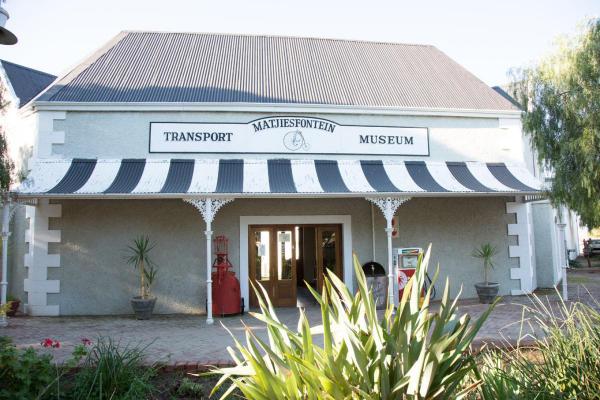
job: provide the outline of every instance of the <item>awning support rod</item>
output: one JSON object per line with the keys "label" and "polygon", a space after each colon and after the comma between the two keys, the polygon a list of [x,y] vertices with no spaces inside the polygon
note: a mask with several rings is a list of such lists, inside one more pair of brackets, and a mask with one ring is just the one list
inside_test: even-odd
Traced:
{"label": "awning support rod", "polygon": [[215,199],[209,197],[194,199],[184,198],[183,201],[193,205],[201,214],[206,224],[206,228],[205,232],[206,238],[206,264],[207,288],[206,292],[207,300],[207,324],[213,324],[212,307],[212,234],[212,223],[216,215],[220,208],[234,200],[233,198],[223,198]]}
{"label": "awning support rod", "polygon": [[402,204],[411,199],[411,197],[405,196],[399,196],[397,197],[370,197],[366,199],[376,205],[382,212],[386,220],[386,226],[385,231],[387,236],[388,258],[388,304],[393,304],[395,308],[397,305],[395,293],[395,284],[397,280],[395,278],[395,272],[393,266],[392,241],[392,234],[393,230],[392,221],[396,211]]}

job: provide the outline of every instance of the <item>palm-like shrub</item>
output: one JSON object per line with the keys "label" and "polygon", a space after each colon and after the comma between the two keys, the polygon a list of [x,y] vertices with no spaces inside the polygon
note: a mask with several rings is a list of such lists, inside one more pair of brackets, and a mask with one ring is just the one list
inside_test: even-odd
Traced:
{"label": "palm-like shrub", "polygon": [[493,246],[489,243],[484,243],[480,247],[473,250],[472,255],[473,257],[481,259],[483,262],[484,278],[484,282],[486,285],[489,283],[488,278],[490,268],[494,268],[494,264],[493,259],[498,253],[497,248]]}
{"label": "palm-like shrub", "polygon": [[150,296],[150,290],[156,278],[157,270],[156,265],[151,258],[150,255],[151,250],[156,246],[152,244],[148,236],[141,236],[133,240],[133,245],[126,246],[128,254],[125,257],[125,261],[139,271],[140,277],[140,299],[148,299]]}
{"label": "palm-like shrub", "polygon": [[[399,306],[395,311],[389,304],[382,318],[378,315],[375,302],[356,256],[354,261],[358,292],[353,295],[340,279],[330,272],[324,283],[322,294],[313,293],[321,308],[322,325],[311,328],[305,314],[301,309],[297,329],[288,328],[279,320],[265,290],[261,287],[256,291],[261,312],[252,314],[267,325],[268,342],[261,340],[250,328],[246,329],[246,346],[234,338],[237,350],[228,349],[237,366],[212,371],[222,375],[214,390],[230,381],[231,385],[225,398],[237,387],[245,397],[253,399],[454,399],[462,397],[477,386],[477,381],[465,389],[461,385],[466,375],[476,367],[468,350],[472,341],[491,310],[491,307],[472,325],[469,316],[456,317],[456,300],[450,302],[447,282],[438,311],[434,312],[430,305],[430,287],[421,303],[419,299],[424,285],[430,250],[420,259],[416,271],[406,287]],[[315,338],[318,333],[323,335],[323,346],[316,345]]]}

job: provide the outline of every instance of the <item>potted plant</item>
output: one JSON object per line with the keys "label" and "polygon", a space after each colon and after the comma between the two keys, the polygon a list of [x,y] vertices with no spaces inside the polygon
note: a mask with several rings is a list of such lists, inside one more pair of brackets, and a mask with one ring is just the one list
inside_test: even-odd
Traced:
{"label": "potted plant", "polygon": [[7,317],[6,319],[7,313],[11,308],[12,304],[12,302],[8,301],[5,303],[0,305],[0,327],[4,327],[8,326]]}
{"label": "potted plant", "polygon": [[483,260],[484,282],[476,283],[475,286],[480,302],[486,304],[492,303],[497,296],[499,289],[499,283],[489,282],[488,277],[489,268],[494,268],[493,258],[498,254],[497,248],[488,243],[484,243],[480,247],[473,250],[472,256]]}
{"label": "potted plant", "polygon": [[7,303],[10,304],[10,308],[6,311],[6,315],[10,317],[14,317],[20,306],[20,299],[17,298],[9,295],[7,298]]}
{"label": "potted plant", "polygon": [[156,298],[151,296],[150,290],[155,280],[157,271],[156,265],[151,259],[149,254],[155,245],[151,244],[148,236],[141,236],[133,240],[133,245],[127,246],[127,254],[125,258],[127,263],[131,265],[138,271],[140,279],[140,291],[139,296],[134,296],[131,300],[132,307],[137,319],[144,320],[149,319],[152,314],[155,304]]}

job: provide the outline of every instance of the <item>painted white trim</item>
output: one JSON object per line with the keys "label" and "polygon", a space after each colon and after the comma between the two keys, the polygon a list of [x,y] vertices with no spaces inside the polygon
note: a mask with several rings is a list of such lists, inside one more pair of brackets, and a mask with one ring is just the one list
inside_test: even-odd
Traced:
{"label": "painted white trim", "polygon": [[348,287],[351,293],[353,293],[353,275],[352,238],[351,215],[286,215],[284,216],[240,216],[240,246],[239,259],[240,271],[239,276],[242,296],[245,300],[245,310],[249,310],[249,290],[248,241],[248,231],[250,225],[265,225],[308,224],[342,224],[343,250],[343,280]]}
{"label": "painted white trim", "polygon": [[404,115],[470,117],[502,119],[520,119],[522,111],[518,110],[492,110],[437,108],[405,107],[389,107],[375,106],[371,107],[344,105],[300,104],[288,103],[263,104],[253,103],[226,103],[160,102],[142,102],[138,103],[120,102],[69,102],[47,101],[35,101],[33,106],[36,110],[75,111],[192,111],[219,112],[246,112],[279,113],[285,112],[296,113],[347,114],[396,115]]}
{"label": "painted white trim", "polygon": [[531,204],[521,202],[519,198],[516,202],[506,202],[506,212],[509,214],[516,214],[516,224],[507,224],[509,236],[517,236],[517,245],[509,245],[509,257],[514,258],[518,258],[519,267],[510,269],[510,279],[520,280],[520,289],[512,289],[511,295],[519,295],[531,293],[536,288],[534,244]]}
{"label": "painted white trim", "polygon": [[46,316],[56,316],[60,314],[59,305],[47,305],[47,293],[60,293],[60,280],[48,280],[48,268],[60,267],[60,254],[48,254],[49,243],[57,243],[61,241],[61,230],[49,230],[49,219],[62,217],[62,206],[58,204],[50,204],[48,199],[41,199],[36,206],[26,206],[26,218],[30,218],[30,228],[25,231],[25,241],[30,244],[28,252],[24,257],[24,265],[27,269],[27,276],[24,280],[24,290],[28,296],[28,300],[25,309],[29,315]]}
{"label": "painted white trim", "polygon": [[81,199],[120,200],[159,199],[201,198],[210,197],[214,199],[231,197],[252,199],[255,198],[278,198],[282,199],[297,198],[308,198],[312,199],[329,198],[363,198],[370,195],[380,197],[396,197],[399,195],[413,197],[426,197],[445,198],[468,197],[502,197],[531,194],[528,192],[487,192],[483,193],[471,192],[446,192],[442,194],[438,193],[418,192],[407,191],[405,192],[382,192],[360,193],[281,193],[274,194],[270,193],[229,193],[225,194],[211,193],[190,193],[186,194],[152,193],[153,194],[143,193],[111,194],[78,194],[80,193],[66,194],[30,193],[15,191],[16,197],[21,200],[50,198],[55,199]]}

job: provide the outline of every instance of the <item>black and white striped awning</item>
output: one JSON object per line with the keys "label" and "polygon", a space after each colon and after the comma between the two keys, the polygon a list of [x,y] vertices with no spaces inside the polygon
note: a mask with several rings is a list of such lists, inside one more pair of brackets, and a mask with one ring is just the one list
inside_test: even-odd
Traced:
{"label": "black and white striped awning", "polygon": [[373,160],[241,159],[73,159],[69,160],[39,160],[33,163],[30,175],[17,191],[22,197],[128,197],[132,196],[149,197],[180,197],[184,195],[204,195],[235,194],[252,196],[269,195],[295,195],[299,196],[338,195],[362,195],[378,193],[393,194],[399,193],[417,195],[462,193],[467,194],[539,194],[541,183],[523,166],[498,163]]}

